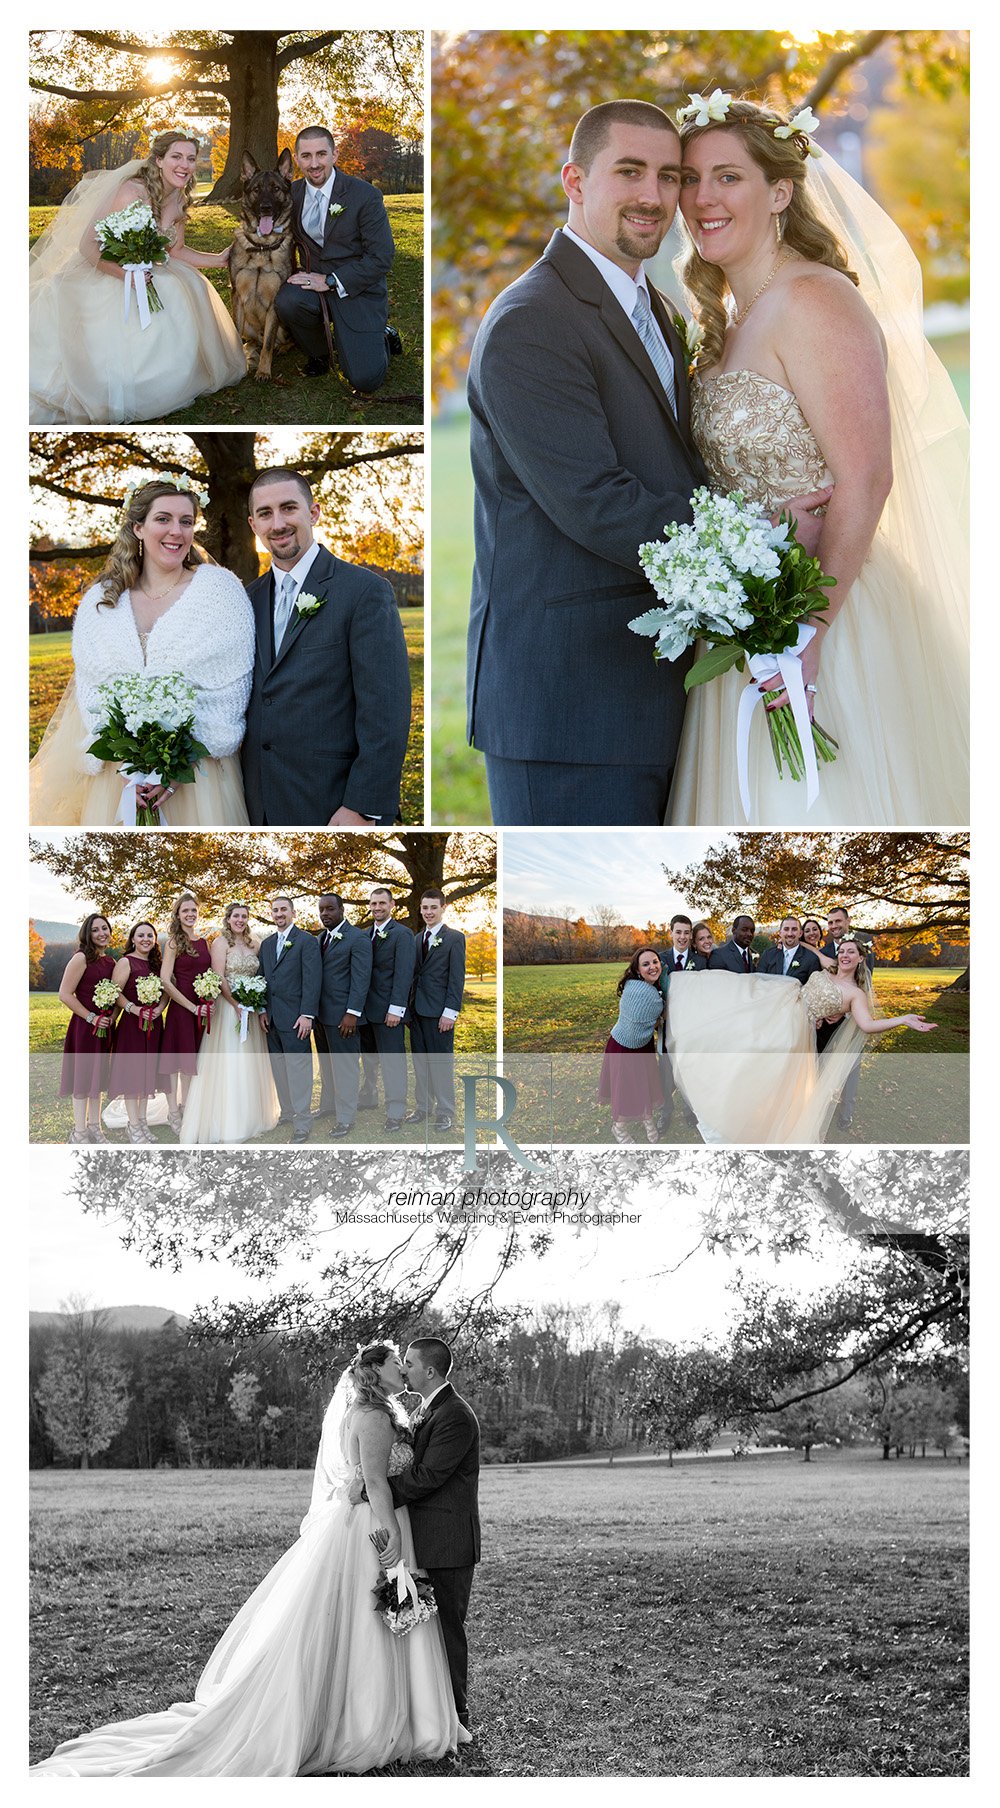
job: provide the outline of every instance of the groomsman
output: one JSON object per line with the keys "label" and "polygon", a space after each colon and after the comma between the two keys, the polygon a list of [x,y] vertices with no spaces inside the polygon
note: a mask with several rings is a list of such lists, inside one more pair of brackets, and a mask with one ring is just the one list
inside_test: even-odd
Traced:
{"label": "groomsman", "polygon": [[[849,912],[845,907],[834,907],[828,915],[828,938],[821,951],[830,958],[837,959],[841,941],[852,937]],[[838,1127],[848,1129],[851,1125],[859,1085],[861,1060],[859,1055],[852,1065],[842,1093],[837,1116]],[[836,1023],[820,1022],[817,1026],[817,1048],[821,1054],[838,1027]],[[860,943],[865,951],[865,961],[870,973],[874,971],[875,963],[874,950],[870,943]]]}
{"label": "groomsman", "polygon": [[314,937],[297,927],[292,900],[280,895],[271,900],[272,916],[277,929],[260,944],[261,971],[267,983],[267,1003],[264,1021],[273,1077],[280,1102],[280,1124],[293,1123],[293,1143],[308,1142],[311,1118],[312,1074],[311,1032],[318,1013],[322,971],[320,952]]}
{"label": "groomsman", "polygon": [[780,925],[778,944],[766,950],[760,958],[758,970],[761,974],[794,977],[803,986],[810,974],[821,970],[821,963],[813,950],[801,943],[802,929],[799,919],[790,916],[783,919]]}
{"label": "groomsman", "polygon": [[[690,917],[677,913],[670,921],[670,946],[660,951],[661,969],[660,986],[666,1009],[670,982],[675,973],[704,970],[708,964],[706,957],[693,950],[691,944],[693,925]],[[672,1118],[675,1084],[672,1068],[666,1048],[666,1019],[660,1037],[659,1061],[660,1074],[665,1103],[657,1118],[661,1132],[665,1131]],[[693,1114],[687,1113],[693,1123]]]}
{"label": "groomsman", "polygon": [[369,910],[373,922],[369,934],[372,956],[372,969],[360,1030],[363,1078],[358,1104],[359,1110],[375,1110],[378,1106],[378,1082],[381,1069],[386,1111],[385,1130],[397,1131],[403,1123],[407,1098],[407,1065],[404,1026],[412,984],[415,954],[414,938],[408,927],[393,918],[394,900],[388,888],[377,886],[369,894]]}
{"label": "groomsman", "polygon": [[708,960],[708,970],[724,970],[751,973],[756,970],[756,963],[750,948],[757,928],[755,921],[747,915],[740,915],[734,920],[729,938],[722,946],[713,950]]}
{"label": "groomsman", "polygon": [[[844,907],[834,907],[830,912],[828,918],[828,940],[823,944],[822,952],[835,960],[839,953],[840,942],[846,938],[853,938],[848,909]],[[870,972],[874,972],[875,964],[875,954],[871,943],[860,942],[865,952],[865,960]]]}
{"label": "groomsman", "polygon": [[420,907],[425,929],[415,932],[415,966],[410,1025],[410,1042],[414,1065],[416,1108],[407,1116],[407,1122],[424,1122],[430,1114],[432,1098],[435,1106],[434,1128],[443,1131],[451,1130],[455,1115],[454,1057],[454,1030],[463,1000],[466,952],[464,935],[443,922],[445,896],[439,888],[429,888],[422,893]]}
{"label": "groomsman", "polygon": [[370,983],[373,962],[371,938],[345,918],[343,902],[339,894],[324,894],[317,902],[323,928],[316,937],[323,966],[318,1018],[313,1029],[322,1082],[321,1102],[316,1117],[335,1116],[335,1125],[331,1133],[334,1140],[348,1136],[357,1112],[361,1047],[359,1028]]}

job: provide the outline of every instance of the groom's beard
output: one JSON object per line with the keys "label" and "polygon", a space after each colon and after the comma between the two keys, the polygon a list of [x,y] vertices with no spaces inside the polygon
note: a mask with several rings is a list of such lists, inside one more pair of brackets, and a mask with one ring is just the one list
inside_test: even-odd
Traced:
{"label": "groom's beard", "polygon": [[623,216],[620,221],[615,243],[624,256],[643,261],[655,256],[671,224],[662,212],[656,211],[648,213],[638,208],[631,208],[631,212],[644,220],[662,222],[662,232],[655,242],[649,239],[638,238],[631,233],[628,222]]}

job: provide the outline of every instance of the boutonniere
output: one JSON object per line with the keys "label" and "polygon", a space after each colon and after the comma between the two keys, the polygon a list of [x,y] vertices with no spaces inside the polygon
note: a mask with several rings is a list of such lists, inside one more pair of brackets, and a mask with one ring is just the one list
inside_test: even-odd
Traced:
{"label": "boutonniere", "polygon": [[388,934],[389,930],[388,924],[384,924],[376,929],[376,939],[383,941],[385,940]]}
{"label": "boutonniere", "polygon": [[333,941],[338,942],[342,939],[343,931],[341,927],[336,927],[330,934]]}
{"label": "boutonniere", "polygon": [[342,205],[337,203],[331,203],[328,212],[330,217],[336,217],[343,213],[344,209]]}
{"label": "boutonniere", "polygon": [[798,960],[794,960],[790,965],[789,971],[794,971],[798,968],[800,964]]}
{"label": "boutonniere", "polygon": [[297,613],[303,616],[311,616],[318,612],[327,599],[307,593],[300,593],[296,599],[295,606]]}
{"label": "boutonniere", "polygon": [[432,937],[428,945],[429,951],[441,945],[442,939],[441,935],[438,934]]}
{"label": "boutonniere", "polygon": [[687,364],[687,374],[689,378],[695,374],[698,358],[704,342],[704,330],[702,326],[677,312],[673,317],[673,323],[685,349]]}

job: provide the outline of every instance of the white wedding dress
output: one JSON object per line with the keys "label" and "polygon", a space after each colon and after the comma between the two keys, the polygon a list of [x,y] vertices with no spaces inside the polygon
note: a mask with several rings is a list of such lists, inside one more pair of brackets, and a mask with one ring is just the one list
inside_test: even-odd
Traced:
{"label": "white wedding dress", "polygon": [[[372,1593],[381,1571],[369,1537],[378,1524],[369,1504],[351,1508],[346,1492],[354,1471],[348,1455],[349,1420],[343,1419],[339,1388],[326,1414],[310,1509],[297,1540],[255,1590],[221,1638],[200,1677],[193,1700],[63,1742],[32,1774],[42,1776],[283,1777],[370,1773],[397,1762],[438,1759],[457,1748],[458,1725],[441,1630],[436,1616],[401,1638],[390,1632],[374,1611]],[[404,1561],[411,1572],[417,1567],[406,1507],[397,1509]],[[387,1473],[395,1475],[413,1463],[412,1446],[401,1440],[393,1443]]]}
{"label": "white wedding dress", "polygon": [[849,1015],[837,1028],[821,1057],[816,1050],[817,1020],[841,1013],[845,1004],[839,983],[827,972],[813,973],[803,986],[793,977],[711,971],[698,975],[693,982],[669,987],[666,1038],[675,1081],[697,1119],[704,1142],[763,1144],[817,1143],[822,1140],[866,1037]]}
{"label": "white wedding dress", "polygon": [[[183,1144],[241,1143],[274,1128],[280,1112],[264,1033],[256,1013],[246,1019],[246,1038],[241,1041],[241,1020],[221,995],[213,1006],[210,1032],[201,1040],[197,1069],[188,1093],[179,1140]],[[259,972],[258,952],[237,943],[226,952],[226,978],[231,981],[236,975],[253,976]]]}
{"label": "white wedding dress", "polygon": [[152,281],[163,306],[142,329],[134,295],[123,320],[124,283],[94,264],[98,249],[94,223],[107,215],[122,184],[137,174],[143,163],[136,160],[117,169],[86,175],[63,203],[53,223],[32,249],[29,274],[29,420],[38,425],[158,421],[203,395],[239,382],[246,372],[245,354],[231,317],[211,284],[195,267],[174,258],[155,268]]}

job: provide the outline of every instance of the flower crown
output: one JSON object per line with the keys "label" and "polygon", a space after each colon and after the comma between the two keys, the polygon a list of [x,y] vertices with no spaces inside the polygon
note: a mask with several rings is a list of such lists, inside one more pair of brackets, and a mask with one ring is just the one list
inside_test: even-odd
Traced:
{"label": "flower crown", "polygon": [[[734,96],[717,88],[708,96],[689,94],[689,104],[677,109],[675,116],[679,127],[689,123],[699,127],[726,122]],[[775,124],[763,118],[759,123],[771,130],[774,139],[793,139],[803,158],[809,156],[822,157],[822,149],[811,141],[811,134],[817,130],[820,123],[809,106],[800,109],[784,124]]]}
{"label": "flower crown", "polygon": [[206,509],[210,499],[209,492],[198,485],[184,472],[179,476],[169,473],[162,472],[152,476],[145,477],[129,484],[123,498],[123,512],[127,510],[136,493],[149,486],[157,484],[169,485],[177,491],[193,495],[202,510]]}

